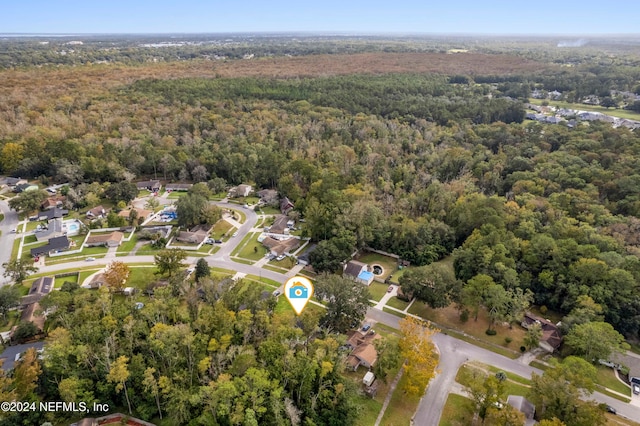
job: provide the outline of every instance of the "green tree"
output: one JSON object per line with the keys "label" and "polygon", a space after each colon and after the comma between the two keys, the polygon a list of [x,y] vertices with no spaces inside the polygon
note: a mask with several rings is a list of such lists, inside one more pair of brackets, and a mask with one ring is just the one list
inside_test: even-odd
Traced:
{"label": "green tree", "polygon": [[107,215],[107,226],[111,228],[120,227],[122,227],[126,226],[126,219],[113,211],[110,211]]}
{"label": "green tree", "polygon": [[201,258],[197,261],[195,271],[195,280],[199,283],[202,278],[209,277],[210,275],[210,269],[209,265],[205,259]]}
{"label": "green tree", "polygon": [[152,196],[150,197],[149,197],[145,203],[145,208],[150,210],[155,211],[158,206],[159,206],[159,202],[157,198]]}
{"label": "green tree", "polygon": [[394,341],[390,340],[387,338],[383,338],[374,341],[374,345],[377,353],[377,359],[373,369],[373,371],[377,379],[382,380],[386,385],[387,381],[388,373],[398,367],[401,361],[398,344]]}
{"label": "green tree", "polygon": [[15,259],[1,265],[4,267],[3,276],[12,278],[16,284],[21,285],[26,278],[32,273],[38,272],[38,267],[34,266],[32,260],[27,258],[21,259]]}
{"label": "green tree", "polygon": [[109,287],[110,290],[120,291],[124,288],[130,273],[130,269],[125,263],[117,261],[112,261],[106,268],[104,275],[105,284]]}
{"label": "green tree", "polygon": [[6,324],[7,322],[6,314],[12,309],[18,306],[21,297],[18,288],[8,285],[0,287],[0,312],[3,318],[3,324]]}
{"label": "green tree", "polygon": [[157,273],[163,275],[168,272],[169,277],[179,269],[185,266],[182,261],[186,259],[186,251],[179,249],[166,249],[160,251],[153,257],[158,270]]}
{"label": "green tree", "polygon": [[482,305],[487,289],[491,286],[496,285],[492,277],[485,274],[479,274],[470,279],[462,289],[461,298],[462,304],[467,307],[471,308],[474,314],[474,318],[477,322],[480,306]]}
{"label": "green tree", "polygon": [[13,382],[15,389],[16,397],[20,400],[34,400],[38,379],[42,371],[37,355],[38,355],[35,348],[29,348],[22,356],[22,358],[15,364],[13,374]]}
{"label": "green tree", "polygon": [[189,228],[202,222],[203,215],[208,205],[208,200],[200,194],[188,194],[179,198],[176,204],[176,210],[178,217],[178,224],[182,227]]}
{"label": "green tree", "polygon": [[535,323],[530,325],[525,334],[524,340],[523,342],[525,347],[529,350],[535,348],[539,345],[542,334],[542,329],[540,324]]}
{"label": "green tree", "polygon": [[475,411],[481,419],[485,419],[487,415],[487,410],[496,405],[502,402],[505,392],[504,382],[499,380],[496,376],[492,375],[487,376],[475,370],[471,375],[469,382],[469,392],[474,403],[475,407]]}
{"label": "green tree", "polygon": [[364,285],[355,282],[337,275],[323,274],[317,278],[315,285],[315,295],[321,300],[329,302],[327,306],[326,313],[320,321],[320,325],[334,331],[344,333],[352,327],[352,324],[361,322],[364,318],[369,305],[369,295],[368,288]]}
{"label": "green tree", "polygon": [[597,372],[595,367],[581,358],[571,356],[566,358],[560,363],[552,360],[552,366],[541,375],[533,373],[528,398],[536,407],[536,412],[541,420],[545,419],[550,420],[555,417],[569,426],[580,426],[601,425],[605,423],[604,415],[594,402],[581,401],[582,397],[590,394],[594,391]]}
{"label": "green tree", "polygon": [[133,182],[121,181],[122,182],[112,183],[104,192],[106,197],[116,203],[121,201],[125,203],[125,205],[132,201],[137,196],[138,192],[137,186]]}
{"label": "green tree", "polygon": [[610,360],[611,354],[615,352],[621,353],[630,348],[625,341],[624,336],[615,330],[611,324],[604,322],[587,322],[572,327],[565,339],[565,343],[573,349],[576,354],[581,356],[586,360],[590,362],[598,362],[598,360]]}
{"label": "green tree", "polygon": [[456,291],[457,287],[457,282],[453,273],[446,265],[440,264],[431,264],[426,266],[410,269],[403,274],[399,281],[404,294],[411,295],[424,302],[432,308],[440,308],[448,306],[451,302],[452,296]]}
{"label": "green tree", "polygon": [[32,191],[25,191],[10,199],[8,203],[10,208],[20,212],[24,212],[28,214],[39,210],[41,205],[48,197],[47,192],[42,190],[34,190]]}

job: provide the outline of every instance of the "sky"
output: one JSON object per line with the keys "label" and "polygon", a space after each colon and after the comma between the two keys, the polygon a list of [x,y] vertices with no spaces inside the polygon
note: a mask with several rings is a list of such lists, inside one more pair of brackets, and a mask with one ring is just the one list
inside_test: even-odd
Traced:
{"label": "sky", "polygon": [[551,1],[545,0],[522,1],[512,0],[421,0],[296,0],[97,0],[4,0],[0,12],[0,33],[213,33],[244,32],[323,32],[366,34],[394,33],[401,34],[425,33],[466,34],[640,34],[640,1],[564,0]]}

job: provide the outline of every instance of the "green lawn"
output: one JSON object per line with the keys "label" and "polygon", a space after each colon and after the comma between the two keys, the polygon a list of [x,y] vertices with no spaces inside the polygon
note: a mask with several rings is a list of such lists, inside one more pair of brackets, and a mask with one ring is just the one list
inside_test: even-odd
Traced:
{"label": "green lawn", "polygon": [[387,306],[390,306],[397,309],[404,310],[409,306],[409,302],[407,302],[396,297],[392,297],[387,303]]}
{"label": "green lawn", "polygon": [[264,206],[258,210],[257,211],[258,214],[271,215],[276,215],[281,214],[281,213],[280,209],[275,207],[269,206]]}
{"label": "green lawn", "polygon": [[159,276],[155,274],[156,268],[154,267],[131,267],[130,270],[131,271],[128,279],[126,285],[141,290],[147,289],[147,285],[157,280]]}
{"label": "green lawn", "polygon": [[117,252],[120,253],[128,253],[132,251],[137,243],[138,243],[138,239],[137,235],[134,234],[129,241],[125,241],[118,247]]}
{"label": "green lawn", "polygon": [[240,252],[241,252],[245,245],[247,245],[252,238],[253,236],[254,238],[255,233],[250,233],[246,235],[236,247],[235,250],[230,254],[233,256],[238,256]]}
{"label": "green lawn", "polygon": [[[484,377],[495,374],[499,370],[487,365],[478,363],[471,364],[466,364],[460,367],[456,376],[456,381],[465,386],[469,386],[470,381],[474,374]],[[530,381],[522,377],[507,372],[507,379],[504,384],[505,388],[504,397],[508,395],[513,395],[526,396],[529,391],[529,385]]]}
{"label": "green lawn", "polygon": [[153,248],[150,242],[140,247],[136,253],[136,255],[155,255],[160,249]]}
{"label": "green lawn", "polygon": [[66,282],[78,283],[78,274],[74,275],[72,275],[68,276],[55,278],[54,288],[59,288]]}
{"label": "green lawn", "polygon": [[373,281],[369,287],[369,289],[370,299],[378,301],[386,294],[388,287],[389,286],[383,283],[380,283]]}
{"label": "green lawn", "polygon": [[406,315],[402,313],[391,309],[385,306],[384,308],[383,306],[383,311],[391,314],[398,317],[403,318],[406,316]]}
{"label": "green lawn", "polygon": [[246,215],[242,212],[238,210],[232,210],[232,214],[236,219],[239,223],[244,223],[246,220]]}
{"label": "green lawn", "polygon": [[376,253],[366,252],[357,257],[358,261],[368,264],[370,266],[377,264],[381,265],[384,269],[384,271],[380,278],[385,279],[392,274],[397,270],[397,263],[396,259]]}
{"label": "green lawn", "polygon": [[455,394],[449,394],[441,416],[439,426],[448,426],[471,425],[473,418],[473,402],[468,398]]}
{"label": "green lawn", "polygon": [[14,311],[9,311],[6,316],[7,322],[3,322],[0,318],[0,332],[4,332],[8,331],[15,325],[16,325],[20,318],[19,313],[17,310],[12,310]]}
{"label": "green lawn", "polygon": [[403,375],[399,382],[393,394],[389,405],[386,410],[381,423],[380,424],[384,426],[399,426],[410,425],[412,416],[414,415],[422,395],[409,395],[404,393],[403,388],[407,376]]}
{"label": "green lawn", "polygon": [[[553,101],[547,100],[549,106],[577,110],[595,112],[599,112],[604,114],[622,118],[626,118],[632,120],[640,120],[640,114],[629,110],[610,108],[608,109],[604,107],[596,105],[589,105],[578,103],[572,103],[560,101]],[[537,105],[541,105],[545,100],[539,99],[530,99],[529,103]]]}
{"label": "green lawn", "polygon": [[35,235],[27,235],[29,236],[25,236],[23,240],[23,244],[37,243],[37,239]]}
{"label": "green lawn", "polygon": [[261,233],[249,233],[250,238],[245,242],[246,238],[242,241],[246,244],[242,246],[240,251],[237,255],[239,257],[256,261],[261,259],[267,253],[267,249],[263,245],[256,240]]}
{"label": "green lawn", "polygon": [[211,233],[213,239],[222,239],[223,235],[225,235],[233,226],[228,222],[224,220],[219,220],[214,226]]}
{"label": "green lawn", "polygon": [[185,191],[173,191],[167,195],[167,198],[172,199],[177,199],[185,195],[189,192]]}
{"label": "green lawn", "polygon": [[605,366],[598,366],[597,381],[599,385],[612,390],[623,394],[631,397],[631,391],[630,387],[626,385],[616,378],[613,369]]}
{"label": "green lawn", "polygon": [[13,260],[17,259],[18,255],[18,252],[21,240],[18,238],[17,237],[14,241],[12,248],[12,250],[11,259]]}
{"label": "green lawn", "polygon": [[288,271],[289,270],[295,266],[295,261],[292,257],[286,256],[285,258],[279,261],[277,260],[272,260],[270,263],[275,267],[281,268],[284,269]]}

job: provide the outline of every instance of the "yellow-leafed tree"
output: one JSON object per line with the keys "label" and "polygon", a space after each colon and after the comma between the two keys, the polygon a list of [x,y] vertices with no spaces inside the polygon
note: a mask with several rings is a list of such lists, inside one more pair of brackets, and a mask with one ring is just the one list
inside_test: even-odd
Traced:
{"label": "yellow-leafed tree", "polygon": [[412,395],[421,395],[424,391],[430,380],[434,376],[438,360],[434,345],[432,340],[432,336],[439,331],[423,321],[415,319],[411,317],[407,317],[400,321],[401,338],[399,342],[400,353],[405,362],[403,367],[406,378],[404,389],[405,392]]}
{"label": "yellow-leafed tree", "polygon": [[112,290],[118,291],[123,289],[128,278],[130,273],[130,269],[127,265],[122,262],[116,261],[112,261],[108,266],[104,274],[105,284]]}

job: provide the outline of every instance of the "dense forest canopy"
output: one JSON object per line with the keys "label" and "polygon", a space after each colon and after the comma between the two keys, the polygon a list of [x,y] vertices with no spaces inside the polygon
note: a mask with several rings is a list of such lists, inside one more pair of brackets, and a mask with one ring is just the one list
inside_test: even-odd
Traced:
{"label": "dense forest canopy", "polygon": [[[319,243],[324,260],[348,256],[353,250],[367,246],[393,252],[415,265],[426,265],[453,253],[456,277],[464,283],[479,275],[487,275],[506,289],[530,289],[536,302],[568,314],[584,294],[603,306],[605,319],[630,337],[640,332],[639,259],[640,197],[640,136],[636,132],[598,121],[571,127],[522,121],[525,103],[533,89],[564,91],[569,101],[609,90],[637,91],[640,86],[637,56],[618,54],[608,61],[570,63],[533,54],[528,58],[495,52],[490,55],[475,53],[364,53],[352,56],[338,54],[220,61],[192,61],[138,65],[99,65],[3,71],[0,111],[1,173],[56,182],[73,182],[75,199],[86,206],[88,195],[103,195],[105,183],[149,177],[172,181],[251,183],[260,188],[274,188],[292,200],[306,221],[304,233]],[[568,60],[581,52],[566,50],[561,56]],[[369,75],[361,70],[372,64]]]}

